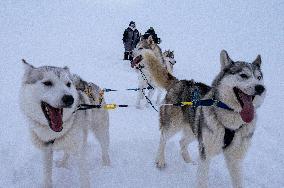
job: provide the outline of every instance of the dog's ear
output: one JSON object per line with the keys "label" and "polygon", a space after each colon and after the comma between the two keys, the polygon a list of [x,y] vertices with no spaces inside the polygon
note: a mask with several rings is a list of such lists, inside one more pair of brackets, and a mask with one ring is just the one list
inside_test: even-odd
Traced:
{"label": "dog's ear", "polygon": [[262,63],[261,58],[261,57],[262,56],[258,55],[255,60],[254,60],[252,64],[253,64],[260,68],[261,66],[261,61]]}
{"label": "dog's ear", "polygon": [[38,80],[42,79],[41,77],[41,73],[33,70],[36,69],[34,66],[26,62],[26,60],[22,59],[22,62],[24,66],[24,70],[23,81],[24,84],[30,84],[34,83]]}
{"label": "dog's ear", "polygon": [[22,59],[22,62],[24,66],[25,72],[28,72],[35,68],[34,66],[28,63],[27,63],[25,59]]}
{"label": "dog's ear", "polygon": [[233,62],[229,56],[227,52],[228,51],[222,50],[220,54],[220,58],[221,68],[223,69],[228,65],[232,63],[233,63]]}

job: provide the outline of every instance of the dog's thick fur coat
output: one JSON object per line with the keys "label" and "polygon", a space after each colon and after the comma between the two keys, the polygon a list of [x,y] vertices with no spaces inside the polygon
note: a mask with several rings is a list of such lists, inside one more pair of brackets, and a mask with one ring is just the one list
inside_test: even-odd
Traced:
{"label": "dog's thick fur coat", "polygon": [[168,90],[163,103],[169,104],[187,101],[191,101],[193,96],[193,90],[197,88],[202,99],[212,99],[221,101],[234,110],[221,109],[215,106],[192,108],[185,106],[181,107],[173,106],[160,106],[160,126],[161,134],[160,143],[156,159],[157,168],[165,168],[165,146],[168,139],[179,131],[183,131],[183,136],[180,142],[180,146],[181,154],[185,162],[192,162],[189,154],[187,150],[189,143],[196,139],[198,140],[200,157],[197,175],[197,187],[208,187],[208,176],[210,160],[213,156],[222,152],[225,157],[228,169],[231,175],[233,187],[243,187],[242,168],[242,162],[249,146],[256,126],[256,113],[254,109],[258,107],[262,104],[265,94],[265,88],[263,85],[263,76],[261,70],[261,59],[259,55],[253,63],[248,63],[239,61],[235,62],[231,60],[226,51],[223,50],[220,55],[221,65],[221,71],[216,77],[211,87],[204,84],[186,80],[179,80],[167,71],[167,69],[160,64],[154,53],[150,52],[143,54],[144,61],[150,73],[157,85]]}
{"label": "dog's thick fur coat", "polygon": [[[154,42],[151,38],[149,39],[143,39],[138,43],[136,48],[133,52],[134,59],[138,56],[143,54],[149,51],[155,54],[155,57],[159,60],[160,64],[164,67],[171,73],[173,72],[173,66],[176,62],[174,58],[174,53],[175,52],[168,50],[163,53],[161,49],[158,44],[154,43]],[[142,68],[141,70],[145,76],[147,80],[147,83],[141,74],[141,72],[137,70],[138,76],[138,88],[147,88],[149,83],[153,88],[154,89],[150,89],[147,96],[150,100],[152,98],[156,90],[157,92],[157,97],[156,104],[159,105],[161,101],[162,92],[161,88],[157,87],[156,86],[154,81],[153,83],[153,79],[147,68]],[[136,107],[141,109],[141,100],[145,97],[140,89],[137,93]],[[144,61],[142,58],[142,62],[140,62],[141,67],[145,67],[144,65]],[[145,106],[149,106],[148,102]]]}
{"label": "dog's thick fur coat", "polygon": [[[109,143],[109,116],[107,111],[102,109],[96,109],[85,111],[78,111],[74,112],[79,104],[98,104],[99,98],[99,87],[92,83],[88,83],[82,80],[79,76],[71,74],[67,67],[63,68],[47,66],[36,68],[24,61],[25,71],[23,78],[21,90],[20,101],[22,111],[29,121],[29,128],[31,135],[31,139],[36,147],[43,151],[43,187],[52,187],[52,177],[53,155],[54,151],[64,151],[64,156],[62,161],[57,161],[56,164],[59,167],[64,167],[66,166],[69,155],[74,155],[78,164],[77,168],[79,173],[81,187],[90,187],[90,182],[87,168],[86,151],[88,129],[91,129],[96,136],[102,148],[102,156],[103,164],[108,165],[110,162],[108,151]],[[87,86],[89,89],[89,95],[84,90]],[[101,104],[105,104],[104,99]]]}

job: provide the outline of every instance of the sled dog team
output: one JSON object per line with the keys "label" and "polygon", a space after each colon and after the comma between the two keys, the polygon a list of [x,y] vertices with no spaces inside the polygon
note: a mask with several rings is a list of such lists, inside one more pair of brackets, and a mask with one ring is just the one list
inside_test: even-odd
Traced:
{"label": "sled dog team", "polygon": [[[165,153],[166,142],[174,135],[181,131],[183,135],[180,141],[180,152],[185,162],[189,164],[193,162],[188,151],[188,146],[193,140],[198,140],[200,158],[198,162],[197,179],[196,183],[197,187],[207,187],[210,161],[215,155],[223,153],[230,174],[233,187],[238,188],[243,186],[242,162],[250,144],[255,130],[257,117],[256,110],[263,102],[266,91],[263,81],[263,74],[261,70],[261,59],[259,55],[252,63],[232,60],[226,51],[221,51],[220,58],[221,68],[210,86],[193,80],[180,80],[173,75],[173,67],[175,63],[173,52],[168,50],[163,54],[160,47],[155,43],[146,39],[140,41],[133,53],[133,61],[140,56],[140,61],[133,66],[142,68],[149,81],[156,89],[161,88],[167,91],[163,103],[174,104],[194,100],[197,94],[200,99],[195,107],[183,106],[160,106],[160,127],[161,135],[155,163],[158,168],[164,168],[166,164]],[[107,104],[100,96],[100,87],[84,80],[77,75],[71,73],[68,67],[61,68],[50,66],[35,67],[23,60],[25,70],[22,82],[20,102],[22,111],[28,119],[31,138],[35,146],[43,151],[43,187],[52,187],[52,175],[53,153],[60,150],[64,151],[63,159],[55,163],[57,167],[65,167],[71,154],[76,158],[78,172],[81,187],[90,187],[90,181],[86,161],[86,147],[88,131],[92,131],[97,138],[102,149],[102,162],[105,166],[110,164],[109,151],[109,115],[106,109],[91,109],[84,111],[77,111],[73,114],[79,104]],[[139,74],[139,88],[147,87],[147,83],[141,79]],[[136,104],[138,108],[143,95],[139,91]],[[151,99],[154,91],[150,91],[148,95]],[[158,96],[157,104],[161,103]]]}

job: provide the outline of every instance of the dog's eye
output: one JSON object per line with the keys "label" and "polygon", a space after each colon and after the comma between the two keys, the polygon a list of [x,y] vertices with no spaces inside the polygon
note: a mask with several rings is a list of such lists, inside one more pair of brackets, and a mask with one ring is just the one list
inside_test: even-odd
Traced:
{"label": "dog's eye", "polygon": [[240,77],[244,79],[248,79],[248,76],[245,74],[240,74]]}
{"label": "dog's eye", "polygon": [[257,79],[260,80],[263,78],[260,76],[258,76]]}
{"label": "dog's eye", "polygon": [[54,84],[50,81],[46,81],[42,83],[46,86],[52,86]]}
{"label": "dog's eye", "polygon": [[71,87],[71,83],[69,81],[66,85],[67,87]]}

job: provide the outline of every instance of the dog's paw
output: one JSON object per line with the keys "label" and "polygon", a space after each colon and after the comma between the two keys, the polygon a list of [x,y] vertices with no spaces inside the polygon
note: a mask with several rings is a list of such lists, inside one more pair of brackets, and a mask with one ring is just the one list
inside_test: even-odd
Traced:
{"label": "dog's paw", "polygon": [[190,156],[188,152],[186,151],[182,152],[181,153],[182,157],[185,162],[187,163],[191,163],[192,161]]}
{"label": "dog's paw", "polygon": [[183,159],[184,159],[185,163],[189,163],[194,165],[198,164],[194,161],[190,159],[192,158],[189,157],[189,155],[184,155],[186,156],[182,155]]}
{"label": "dog's paw", "polygon": [[44,188],[52,188],[52,183],[44,183],[45,184],[41,186]]}
{"label": "dog's paw", "polygon": [[165,161],[163,160],[160,160],[156,161],[156,167],[159,169],[164,169],[166,165]]}
{"label": "dog's paw", "polygon": [[66,160],[57,160],[59,161],[55,161],[55,166],[58,168],[62,168],[69,169],[68,164]]}
{"label": "dog's paw", "polygon": [[146,108],[149,108],[150,106],[149,102],[148,104],[147,102],[145,105]]}
{"label": "dog's paw", "polygon": [[109,156],[105,156],[103,157],[102,158],[102,165],[105,166],[110,166],[111,162]]}

